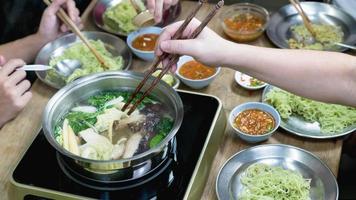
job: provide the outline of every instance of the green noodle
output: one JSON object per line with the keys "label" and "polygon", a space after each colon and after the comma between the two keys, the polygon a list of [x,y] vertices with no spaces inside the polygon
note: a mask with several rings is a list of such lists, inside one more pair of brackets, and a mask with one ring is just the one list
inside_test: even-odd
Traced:
{"label": "green noodle", "polygon": [[[50,60],[49,65],[52,66],[56,65],[58,62],[66,59],[70,59],[79,60],[82,64],[81,68],[77,69],[68,77],[64,78],[67,83],[68,83],[82,76],[103,71],[100,63],[91,51],[82,43],[76,43],[64,51],[62,55],[55,57]],[[103,58],[106,66],[110,69],[107,70],[119,70],[123,68],[123,58],[120,56],[114,57],[105,47],[104,43],[99,40],[96,41],[90,40],[90,42],[94,48],[98,51]],[[47,74],[46,79],[56,82],[59,78],[63,78],[59,76],[55,70],[50,70]]]}
{"label": "green noodle", "polygon": [[300,173],[289,170],[286,170],[280,167],[269,166],[265,164],[258,163],[252,165],[248,167],[241,177],[241,182],[244,187],[239,197],[240,200],[306,200],[310,199],[309,197],[310,183],[310,179],[305,179]]}
{"label": "green noodle", "polygon": [[328,25],[323,24],[323,25],[316,24],[312,24],[313,29],[315,32],[316,36],[316,40],[313,44],[309,41],[312,36],[305,26],[303,25],[295,25],[291,27],[291,30],[295,37],[296,38],[290,38],[288,41],[289,46],[293,49],[298,49],[321,50],[330,50],[335,48],[334,42],[342,42],[343,38],[343,32],[340,26]]}
{"label": "green noodle", "polygon": [[307,121],[312,122],[317,122],[320,124],[321,132],[331,134],[343,131],[344,129],[348,127],[356,124],[356,108],[332,104],[323,103],[300,97],[290,93],[277,88],[275,88],[267,93],[265,100],[276,108],[280,114],[283,119],[287,119],[293,114],[301,116]]}

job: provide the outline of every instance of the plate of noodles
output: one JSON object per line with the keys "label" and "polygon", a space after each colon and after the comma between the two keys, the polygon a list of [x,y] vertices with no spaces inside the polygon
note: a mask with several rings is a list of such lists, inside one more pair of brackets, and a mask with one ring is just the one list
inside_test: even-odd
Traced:
{"label": "plate of noodles", "polygon": [[322,139],[334,138],[346,135],[356,130],[356,108],[319,102],[298,96],[273,86],[269,85],[264,90],[262,96],[262,101],[272,105],[280,113],[281,119],[280,127],[290,132],[303,137]]}
{"label": "plate of noodles", "polygon": [[[36,58],[35,63],[53,66],[59,62],[66,59],[77,60],[81,63],[81,67],[73,71],[73,73],[67,77],[60,76],[55,70],[41,71],[36,72],[38,78],[49,86],[59,89],[71,82],[81,77],[92,74],[102,72],[104,70],[101,65],[94,55],[82,42],[77,36],[72,33],[63,36],[47,44],[41,49]],[[86,37],[94,48],[98,51],[103,58],[106,66],[110,69],[105,70],[106,71],[127,70],[130,66],[132,61],[132,55],[128,47],[124,41],[113,35],[102,32],[82,32]]]}
{"label": "plate of noodles", "polygon": [[344,11],[332,5],[318,2],[302,2],[301,5],[312,22],[313,29],[317,35],[314,40],[304,25],[301,17],[293,6],[289,4],[283,7],[270,18],[270,22],[266,32],[270,40],[277,46],[281,48],[318,50],[335,51],[341,52],[347,50],[347,48],[336,46],[335,43],[339,42],[350,45],[354,45],[356,42],[356,28],[354,25],[355,22],[352,16]]}
{"label": "plate of noodles", "polygon": [[334,175],[326,165],[317,157],[308,151],[292,146],[280,144],[270,144],[268,145],[261,145],[243,150],[237,153],[227,160],[221,169],[216,180],[216,192],[218,199],[223,200],[229,199],[250,200],[282,200],[286,199],[293,200],[334,200],[338,199],[339,192],[337,182]]}

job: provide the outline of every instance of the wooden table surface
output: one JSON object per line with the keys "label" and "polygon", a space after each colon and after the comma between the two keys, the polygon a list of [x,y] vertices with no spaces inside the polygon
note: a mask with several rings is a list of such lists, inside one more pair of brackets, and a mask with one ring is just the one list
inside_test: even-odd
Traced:
{"label": "wooden table surface", "polygon": [[[57,91],[37,80],[32,87],[33,98],[23,111],[15,119],[4,126],[0,131],[0,154],[1,158],[0,163],[0,189],[1,199],[8,199],[7,193],[9,186],[9,182],[12,170],[16,165],[41,128],[41,118],[43,110],[48,100]],[[307,150],[313,153],[326,163],[335,175],[337,175],[341,153],[342,143],[342,139],[322,140],[315,140],[297,137],[280,129],[265,143],[279,143],[293,145]],[[220,74],[209,87],[195,91],[214,95],[221,99],[227,115],[236,105],[246,102],[253,101],[259,101],[261,97],[261,91],[256,91],[252,92],[241,88],[234,82],[234,71],[223,67]],[[231,127],[227,126],[225,136],[217,153],[206,184],[202,199],[216,199],[215,188],[215,182],[218,171],[229,157],[241,150],[252,146],[242,141],[233,134]],[[93,25],[90,14],[94,0],[82,17],[86,30],[97,30],[97,28]],[[135,58],[132,65],[131,69],[135,71],[142,71],[151,65]],[[184,19],[190,11],[195,2],[182,2],[182,13],[178,19]],[[215,17],[208,26],[222,36],[225,37],[219,23],[218,17]],[[264,35],[258,40],[250,44],[261,46],[274,47]],[[201,20],[209,11],[213,7],[210,5],[204,5],[196,17]],[[180,89],[190,89],[181,84]]]}

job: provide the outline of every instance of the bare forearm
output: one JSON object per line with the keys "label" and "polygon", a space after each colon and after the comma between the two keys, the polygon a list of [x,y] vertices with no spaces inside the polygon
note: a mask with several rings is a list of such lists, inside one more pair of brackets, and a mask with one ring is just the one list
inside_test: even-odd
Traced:
{"label": "bare forearm", "polygon": [[1,45],[0,46],[0,55],[2,55],[8,60],[12,59],[17,58],[23,59],[26,62],[32,62],[35,58],[36,55],[41,48],[43,46],[46,44],[47,40],[41,38],[41,36],[37,34],[33,34],[24,38],[11,42]]}
{"label": "bare forearm", "polygon": [[318,100],[328,102],[356,106],[356,57],[340,53],[294,50],[270,49],[245,45],[238,45],[229,43],[227,52],[224,64],[236,70],[240,71],[277,86],[299,95]]}

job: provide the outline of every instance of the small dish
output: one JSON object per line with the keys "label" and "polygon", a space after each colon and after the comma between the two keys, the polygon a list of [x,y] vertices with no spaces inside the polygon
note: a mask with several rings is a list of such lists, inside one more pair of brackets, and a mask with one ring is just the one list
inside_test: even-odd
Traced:
{"label": "small dish", "polygon": [[238,42],[247,42],[255,40],[262,35],[266,28],[269,20],[269,15],[268,11],[264,8],[260,6],[254,4],[248,3],[238,3],[232,5],[224,12],[220,16],[221,25],[226,35]]}
{"label": "small dish", "polygon": [[216,71],[213,75],[203,79],[199,79],[195,80],[187,78],[180,74],[180,69],[183,65],[189,61],[195,60],[194,59],[194,58],[190,56],[181,56],[177,64],[177,69],[176,74],[181,81],[186,85],[194,89],[200,89],[205,87],[209,85],[216,77],[219,73],[221,69],[218,67],[217,66]]}
{"label": "small dish", "polygon": [[268,144],[266,145],[260,145],[248,148],[237,153],[228,159],[218,173],[216,180],[216,195],[219,200],[233,199],[237,199],[241,193],[244,187],[241,181],[241,177],[249,166],[254,164],[261,163],[286,169],[299,172],[303,177],[310,180],[310,191],[309,196],[311,200],[321,199],[326,200],[334,200],[338,199],[339,193],[338,185],[335,177],[326,164],[315,155],[303,149],[292,146],[281,144]]}
{"label": "small dish", "polygon": [[[176,75],[169,73],[168,75],[172,76],[173,80],[171,84],[170,81],[166,79],[165,80],[165,76],[167,76],[167,74],[163,76],[161,80],[168,84],[169,85],[174,89],[178,89],[179,85],[180,85],[180,81],[177,77]],[[155,77],[157,77],[159,74],[161,70],[158,70],[152,74]]]}
{"label": "small dish", "polygon": [[154,52],[154,50],[150,51],[145,51],[134,48],[132,44],[133,42],[136,38],[145,34],[157,34],[159,35],[162,31],[163,29],[159,27],[156,27],[153,26],[149,27],[141,28],[131,33],[127,36],[126,42],[129,47],[134,54],[138,57],[146,61],[153,61],[155,57]]}
{"label": "small dish", "polygon": [[[237,106],[230,112],[229,119],[229,123],[239,137],[243,140],[250,143],[255,143],[260,142],[266,140],[276,131],[280,124],[281,119],[279,114],[277,110],[271,106],[267,104],[259,102],[247,102],[249,103],[244,103]],[[234,126],[234,121],[237,116],[242,112],[250,109],[256,109],[261,110],[268,113],[269,114],[274,118],[274,127],[268,132],[261,135],[253,135],[242,132],[241,130]]]}
{"label": "small dish", "polygon": [[[255,85],[251,84],[252,78],[253,80],[254,78],[250,76],[237,71],[235,73],[235,81],[242,87],[246,89],[252,90],[256,90],[261,89],[268,85],[268,84],[261,81],[260,80],[261,84]],[[255,79],[257,81],[260,81],[256,79]]]}

